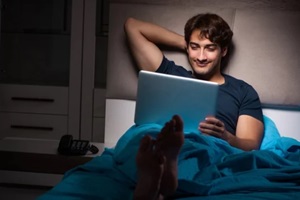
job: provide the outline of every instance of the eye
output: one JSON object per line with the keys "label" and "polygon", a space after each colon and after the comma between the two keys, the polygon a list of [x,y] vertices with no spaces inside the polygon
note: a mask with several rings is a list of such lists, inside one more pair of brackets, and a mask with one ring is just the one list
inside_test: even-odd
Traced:
{"label": "eye", "polygon": [[215,51],[217,48],[216,46],[209,46],[205,48],[207,49],[207,50],[211,52]]}
{"label": "eye", "polygon": [[198,48],[199,46],[194,44],[190,44],[190,48],[193,50],[199,49]]}

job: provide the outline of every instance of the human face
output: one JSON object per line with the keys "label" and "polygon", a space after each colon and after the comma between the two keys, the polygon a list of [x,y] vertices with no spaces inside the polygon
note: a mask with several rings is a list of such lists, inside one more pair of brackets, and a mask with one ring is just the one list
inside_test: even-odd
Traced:
{"label": "human face", "polygon": [[189,61],[190,64],[194,72],[195,77],[206,80],[211,81],[215,80],[216,79],[221,76],[221,71],[220,67],[221,63],[221,58],[226,55],[227,51],[227,47],[222,50],[221,50],[220,46],[215,43],[211,42],[209,39],[200,36],[200,30],[196,30],[191,33],[190,41],[188,45],[187,50]]}

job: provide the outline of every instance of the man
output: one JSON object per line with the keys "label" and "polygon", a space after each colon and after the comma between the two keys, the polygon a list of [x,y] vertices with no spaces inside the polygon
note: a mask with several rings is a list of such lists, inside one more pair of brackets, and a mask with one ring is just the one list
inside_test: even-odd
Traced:
{"label": "man", "polygon": [[[221,72],[221,61],[227,54],[233,33],[227,23],[219,15],[207,13],[197,15],[189,19],[185,26],[185,36],[180,35],[167,29],[154,24],[130,18],[125,23],[124,27],[132,53],[137,65],[140,69],[194,78],[215,82],[220,85],[216,116],[208,116],[205,121],[199,122],[199,129],[202,133],[223,139],[233,146],[248,151],[250,150],[259,149],[263,134],[264,126],[260,101],[257,92],[248,84],[243,81],[236,79]],[[193,71],[191,72],[169,60],[164,55],[157,45],[165,45],[182,50],[187,52],[189,62]]]}

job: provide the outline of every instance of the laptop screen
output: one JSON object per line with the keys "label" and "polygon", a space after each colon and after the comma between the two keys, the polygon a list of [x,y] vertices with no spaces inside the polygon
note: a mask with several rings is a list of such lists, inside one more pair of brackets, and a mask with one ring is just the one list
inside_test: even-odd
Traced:
{"label": "laptop screen", "polygon": [[163,125],[172,118],[173,115],[177,114],[181,116],[184,122],[184,131],[187,132],[201,133],[198,129],[199,123],[204,120],[208,116],[214,116],[216,112],[216,105],[219,85],[217,83],[190,78],[183,77],[141,70],[139,73],[138,82],[138,87],[136,105],[134,122],[138,125],[154,123]]}

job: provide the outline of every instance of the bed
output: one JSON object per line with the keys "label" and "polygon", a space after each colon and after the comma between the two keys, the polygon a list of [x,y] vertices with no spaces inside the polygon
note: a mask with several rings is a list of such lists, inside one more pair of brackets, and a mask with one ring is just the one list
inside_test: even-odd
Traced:
{"label": "bed", "polygon": [[[179,172],[178,176],[179,182],[179,186],[176,194],[174,198],[179,199],[236,199],[240,198],[249,199],[298,199],[300,195],[299,185],[300,181],[300,143],[294,139],[280,136],[274,124],[269,118],[265,117],[266,128],[265,132],[269,137],[265,137],[260,151],[244,152],[230,146],[225,142],[214,138],[191,133],[186,135],[185,140],[186,140],[179,158]],[[117,145],[113,148],[106,149],[102,155],[83,165],[68,171],[60,183],[47,193],[38,199],[130,199],[136,183],[136,177],[135,156],[141,137],[146,134],[151,134],[154,138],[161,128],[158,124],[148,124],[141,126],[132,126],[118,141]]]}
{"label": "bed", "polygon": [[[123,24],[126,18],[130,16],[154,22],[181,33],[184,22],[192,15],[201,12],[214,12],[222,16],[232,28],[234,33],[233,49],[230,61],[224,72],[249,82],[258,91],[263,105],[264,121],[265,125],[264,136],[260,149],[256,151],[245,152],[230,146],[225,142],[216,138],[191,133],[185,134],[185,142],[179,157],[179,185],[174,198],[179,199],[266,199],[300,199],[300,133],[298,126],[300,119],[300,94],[299,89],[300,59],[298,55],[300,28],[296,26],[300,20],[300,3],[287,7],[266,1],[264,5],[240,4],[230,0],[226,6],[206,2],[204,7],[189,1],[189,5],[180,5],[180,1],[176,1],[179,5],[155,4],[137,4],[117,3],[113,1],[110,5],[110,16],[107,83],[105,137],[106,148],[102,155],[97,157],[85,164],[77,167],[67,172],[61,182],[48,192],[40,197],[39,200],[54,199],[131,199],[136,183],[136,175],[135,156],[141,137],[147,133],[155,137],[162,127],[156,124],[150,124],[138,126],[133,124],[137,83],[137,72],[127,47],[123,30]],[[184,55],[168,49],[164,51],[165,55],[176,62],[184,66],[188,66]]]}

